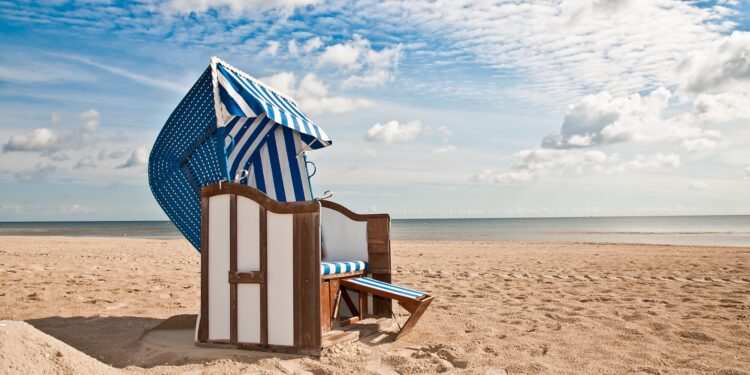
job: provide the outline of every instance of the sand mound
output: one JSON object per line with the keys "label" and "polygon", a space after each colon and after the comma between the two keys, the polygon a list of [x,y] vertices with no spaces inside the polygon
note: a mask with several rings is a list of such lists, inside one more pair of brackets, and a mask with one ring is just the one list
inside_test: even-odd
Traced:
{"label": "sand mound", "polygon": [[1,320],[0,325],[0,373],[19,374],[116,374],[120,371],[104,364],[75,349],[53,337],[43,333],[27,323],[20,321],[13,321]]}

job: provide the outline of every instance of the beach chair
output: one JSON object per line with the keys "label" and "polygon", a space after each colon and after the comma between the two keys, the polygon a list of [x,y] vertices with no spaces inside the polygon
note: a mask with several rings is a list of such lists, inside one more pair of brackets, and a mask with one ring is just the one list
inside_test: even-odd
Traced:
{"label": "beach chair", "polygon": [[302,113],[292,99],[218,59],[213,57],[209,66],[169,118],[152,149],[149,161],[149,183],[155,197],[170,219],[201,254],[201,307],[196,329],[196,343],[200,345],[264,350],[319,355],[324,348],[356,337],[353,332],[364,332],[365,321],[380,323],[393,317],[392,300],[412,314],[396,336],[396,340],[410,331],[434,299],[425,293],[391,284],[390,219],[387,214],[359,215],[332,201],[313,198],[306,152],[333,144],[325,132]]}

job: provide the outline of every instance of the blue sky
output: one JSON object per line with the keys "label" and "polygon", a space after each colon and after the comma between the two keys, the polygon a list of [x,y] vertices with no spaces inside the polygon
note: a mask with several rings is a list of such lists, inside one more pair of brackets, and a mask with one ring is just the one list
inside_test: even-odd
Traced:
{"label": "blue sky", "polygon": [[704,2],[616,0],[476,3],[468,1],[323,1],[301,0],[249,1],[66,1],[0,2],[0,220],[128,220],[165,218],[149,192],[145,165],[150,147],[167,117],[215,55],[291,95],[335,140],[334,146],[311,154],[319,169],[313,180],[314,191],[334,190],[336,200],[356,210],[389,212],[395,217],[483,217],[725,214],[750,214],[750,23],[750,5],[745,1]]}

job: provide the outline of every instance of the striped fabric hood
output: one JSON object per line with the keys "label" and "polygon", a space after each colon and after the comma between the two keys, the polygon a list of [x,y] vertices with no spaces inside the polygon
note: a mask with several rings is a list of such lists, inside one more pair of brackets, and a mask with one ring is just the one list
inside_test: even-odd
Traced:
{"label": "striped fabric hood", "polygon": [[313,196],[307,166],[306,151],[326,147],[332,144],[330,137],[300,110],[294,100],[217,58],[212,56],[210,64],[170,116],[160,133],[152,149],[149,161],[149,183],[155,198],[170,219],[192,244],[200,251],[200,188],[221,181],[233,181],[257,188],[272,198],[282,202],[311,200]]}

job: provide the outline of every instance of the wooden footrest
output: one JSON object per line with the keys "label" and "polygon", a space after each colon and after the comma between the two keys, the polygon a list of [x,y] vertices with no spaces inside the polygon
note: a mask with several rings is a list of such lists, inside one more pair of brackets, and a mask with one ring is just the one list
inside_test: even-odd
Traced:
{"label": "wooden footrest", "polygon": [[380,281],[365,277],[346,279],[340,281],[342,287],[346,289],[372,294],[381,297],[397,301],[401,306],[411,314],[397,335],[396,340],[410,332],[426,310],[434,298],[422,292],[411,289],[401,287]]}

